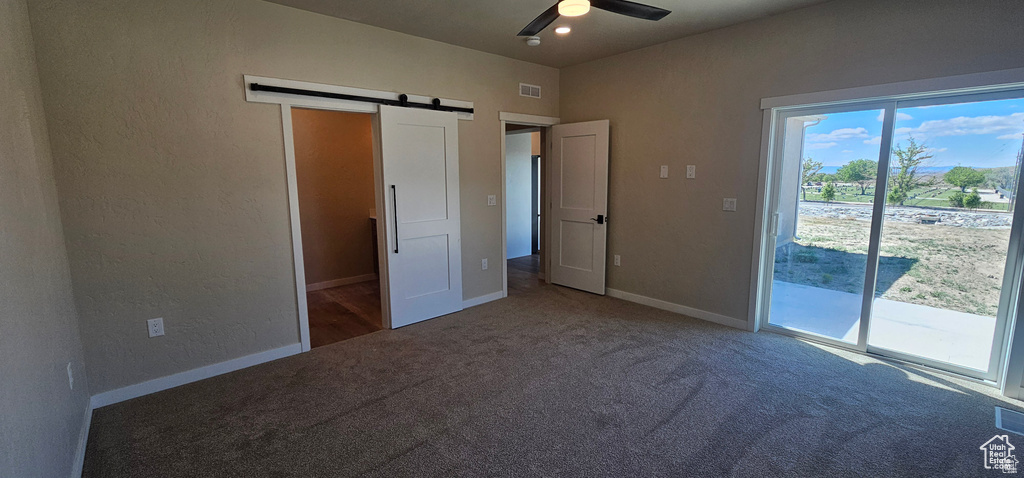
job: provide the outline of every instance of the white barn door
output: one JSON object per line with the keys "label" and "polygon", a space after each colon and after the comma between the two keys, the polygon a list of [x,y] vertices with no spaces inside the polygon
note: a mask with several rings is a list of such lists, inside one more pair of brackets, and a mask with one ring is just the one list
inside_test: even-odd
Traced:
{"label": "white barn door", "polygon": [[386,272],[392,329],[462,310],[460,212],[457,113],[396,107],[380,106],[380,149],[385,202],[384,213],[387,251]]}
{"label": "white barn door", "polygon": [[603,295],[605,294],[609,141],[609,120],[557,125],[552,128],[551,181],[551,279],[553,283]]}

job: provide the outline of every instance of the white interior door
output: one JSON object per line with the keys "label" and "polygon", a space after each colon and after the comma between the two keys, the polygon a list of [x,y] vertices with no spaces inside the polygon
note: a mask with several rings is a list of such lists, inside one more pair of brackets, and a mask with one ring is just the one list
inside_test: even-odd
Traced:
{"label": "white interior door", "polygon": [[385,199],[384,209],[387,252],[386,268],[392,329],[457,311],[462,309],[460,214],[457,113],[380,106],[380,148]]}
{"label": "white interior door", "polygon": [[605,294],[607,222],[607,201],[609,146],[609,120],[557,125],[552,128],[551,181],[551,279],[553,283],[603,295]]}

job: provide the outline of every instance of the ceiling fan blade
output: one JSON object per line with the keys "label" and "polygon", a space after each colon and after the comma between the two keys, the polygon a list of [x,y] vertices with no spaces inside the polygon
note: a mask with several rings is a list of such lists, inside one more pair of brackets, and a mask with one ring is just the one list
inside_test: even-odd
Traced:
{"label": "ceiling fan blade", "polygon": [[671,11],[660,8],[641,4],[625,0],[590,0],[591,6],[600,9],[615,13],[637,18],[656,21],[661,19],[668,15]]}
{"label": "ceiling fan blade", "polygon": [[535,36],[558,18],[560,15],[558,11],[558,5],[557,3],[551,7],[540,15],[516,35],[518,36]]}

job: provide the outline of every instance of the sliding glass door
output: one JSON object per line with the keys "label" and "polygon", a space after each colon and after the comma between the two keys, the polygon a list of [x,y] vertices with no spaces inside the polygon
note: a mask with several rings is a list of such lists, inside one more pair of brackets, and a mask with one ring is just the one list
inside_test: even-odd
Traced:
{"label": "sliding glass door", "polygon": [[1020,282],[1021,212],[1015,207],[1024,156],[1024,92],[1018,91],[961,96],[940,96],[847,105],[789,109],[775,112],[763,261],[770,269],[762,278],[761,324],[769,329],[948,370],[978,378],[994,380],[998,375],[1007,321]]}
{"label": "sliding glass door", "polygon": [[[856,109],[824,108],[788,112],[776,123],[780,128],[777,155],[777,188],[771,285],[770,324],[811,335],[830,341],[856,345],[860,335],[870,236],[880,145],[875,139],[881,136],[884,124],[877,120],[884,112],[884,108],[869,107]],[[851,161],[860,166],[859,175],[848,182],[835,182],[836,175],[847,173],[842,168]]]}
{"label": "sliding glass door", "polygon": [[1016,254],[1011,254],[1010,238],[1024,136],[1024,100],[1017,98],[994,98],[962,97],[898,103],[897,107],[885,211],[880,237],[880,258],[867,346],[884,354],[981,377],[991,376],[1003,342],[1003,330],[1014,288]]}

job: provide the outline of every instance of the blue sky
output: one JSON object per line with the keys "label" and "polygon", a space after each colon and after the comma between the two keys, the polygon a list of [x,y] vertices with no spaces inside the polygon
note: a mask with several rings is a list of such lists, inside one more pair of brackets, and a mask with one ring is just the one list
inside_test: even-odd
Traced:
{"label": "blue sky", "polygon": [[[911,134],[920,143],[924,143],[934,157],[924,166],[947,167],[959,165],[982,168],[1016,165],[1017,154],[1021,147],[1024,130],[1024,98],[985,102],[898,109],[894,142],[905,143]],[[822,162],[824,166],[840,166],[852,160],[862,158],[878,160],[882,125],[881,110],[829,114],[820,124],[806,128],[805,156]]]}

